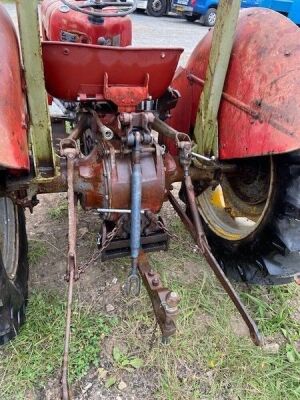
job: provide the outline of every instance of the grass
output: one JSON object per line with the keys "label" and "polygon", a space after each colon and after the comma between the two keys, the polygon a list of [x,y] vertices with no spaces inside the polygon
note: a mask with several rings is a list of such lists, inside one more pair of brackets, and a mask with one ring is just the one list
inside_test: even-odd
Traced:
{"label": "grass", "polygon": [[49,208],[48,214],[50,219],[56,221],[60,221],[65,220],[68,214],[68,204],[66,200],[62,201],[57,205],[57,206],[50,209]]}
{"label": "grass", "polygon": [[[101,339],[108,334],[115,344],[111,356],[112,369],[105,384],[112,391],[116,390],[116,382],[124,373],[139,377],[146,376],[153,389],[148,398],[156,400],[300,400],[300,323],[294,316],[293,300],[299,302],[299,288],[292,285],[266,288],[262,287],[248,288],[237,286],[246,305],[259,325],[260,330],[268,342],[279,344],[279,350],[274,354],[253,345],[249,337],[240,336],[232,329],[232,320],[239,318],[235,308],[218,283],[204,261],[197,256],[187,244],[189,237],[175,215],[168,215],[169,225],[181,240],[172,240],[169,252],[150,255],[151,262],[155,270],[159,271],[166,285],[179,293],[181,298],[180,313],[177,323],[178,331],[168,347],[160,345],[160,332],[156,332],[153,347],[149,350],[153,335],[154,321],[151,304],[144,288],[138,299],[123,299],[123,305],[118,306],[119,321],[116,327],[111,323],[80,305],[75,305],[70,369],[72,382],[77,381],[87,372],[92,364],[98,365]],[[64,297],[61,301],[57,294],[33,293],[28,310],[28,320],[17,339],[2,350],[0,368],[0,400],[29,399],[24,394],[28,390],[38,390],[50,379],[57,379],[61,363],[64,327]],[[120,281],[125,280],[128,270],[118,269],[117,275]],[[42,252],[39,246],[30,252],[37,259]]]}
{"label": "grass", "polygon": [[[120,340],[125,335],[129,352],[137,348],[136,336],[141,326],[149,333],[148,338],[139,343],[138,354],[144,354],[145,370],[159,370],[160,381],[154,398],[162,400],[190,400],[194,399],[209,400],[226,399],[239,400],[289,400],[300,399],[300,356],[297,350],[297,343],[300,339],[300,323],[293,318],[290,300],[299,295],[299,289],[293,285],[280,287],[266,288],[255,287],[247,290],[243,295],[244,301],[259,324],[260,330],[267,340],[279,342],[280,348],[278,354],[270,354],[266,350],[254,346],[249,337],[239,337],[232,331],[231,322],[233,316],[237,316],[237,312],[229,299],[223,292],[210,272],[197,256],[180,243],[173,243],[169,252],[163,255],[155,255],[151,257],[155,268],[166,278],[169,273],[168,282],[181,296],[181,313],[177,323],[178,333],[167,348],[158,345],[149,353],[149,343],[153,321],[151,314],[149,315],[150,306],[144,292],[141,300],[136,304],[134,312],[128,312],[118,332]],[[199,276],[183,282],[185,276],[184,267],[188,262],[199,264]],[[188,239],[186,234],[174,220],[173,227],[184,241]]]}
{"label": "grass", "polygon": [[[55,294],[43,292],[44,293],[32,293],[28,307],[27,322],[22,329],[20,335],[1,350],[0,377],[0,400],[23,400],[29,391],[43,387],[49,379],[58,373],[61,363],[63,348],[63,343],[65,319],[65,302]],[[86,374],[91,364],[97,365],[99,361],[100,347],[100,342],[105,335],[109,334],[112,323],[100,316],[93,314],[90,310],[75,304],[73,316],[73,323],[72,340],[70,352],[70,380],[73,382]]]}
{"label": "grass", "polygon": [[47,253],[48,249],[45,242],[44,242],[40,240],[34,240],[32,239],[28,241],[28,256],[29,264],[33,266],[37,265],[41,260]]}

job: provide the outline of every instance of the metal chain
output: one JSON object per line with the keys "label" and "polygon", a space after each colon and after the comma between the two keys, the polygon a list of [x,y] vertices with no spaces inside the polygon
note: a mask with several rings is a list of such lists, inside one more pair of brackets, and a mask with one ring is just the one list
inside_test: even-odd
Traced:
{"label": "metal chain", "polygon": [[97,253],[94,253],[90,260],[85,264],[79,267],[79,274],[85,273],[88,268],[89,268],[91,264],[98,260],[101,256],[104,250],[109,246],[112,241],[117,235],[121,227],[121,225],[123,221],[123,217],[121,217],[112,231],[107,235],[106,239]]}
{"label": "metal chain", "polygon": [[168,229],[162,222],[162,221],[157,220],[156,224],[159,227],[168,235],[170,239],[175,240],[182,244],[187,246],[193,250],[193,252],[200,252],[200,251],[197,245],[183,240],[177,235],[173,233],[171,233]]}

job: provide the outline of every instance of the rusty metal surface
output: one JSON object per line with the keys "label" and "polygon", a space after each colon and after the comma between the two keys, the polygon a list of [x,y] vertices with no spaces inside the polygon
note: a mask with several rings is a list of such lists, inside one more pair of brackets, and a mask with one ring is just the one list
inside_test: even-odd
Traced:
{"label": "rusty metal surface", "polygon": [[157,99],[166,91],[172,80],[182,49],[158,48],[151,48],[147,49],[130,47],[126,48],[116,47],[110,47],[58,42],[47,42],[43,43],[43,57],[46,81],[46,87],[49,94],[57,98],[72,101],[93,99],[104,100],[104,89],[105,73],[108,73],[108,81],[109,87],[119,86],[136,87],[144,87],[147,74],[149,75],[148,93],[153,99]]}
{"label": "rusty metal surface", "polygon": [[[81,203],[84,209],[93,209],[102,207],[119,209],[120,208],[130,208],[130,182],[132,170],[131,159],[130,154],[123,154],[119,151],[119,143],[111,141],[106,143],[103,159],[99,162],[99,151],[96,147],[87,157],[79,159],[76,164],[76,178],[75,189],[82,194]],[[165,172],[162,158],[158,147],[154,148],[155,153],[141,153],[142,182],[142,209],[150,209],[154,212],[158,212],[161,208],[165,195]]]}
{"label": "rusty metal surface", "polygon": [[144,100],[149,98],[149,75],[150,74],[146,73],[144,83],[139,85],[132,86],[122,85],[121,84],[109,85],[109,74],[105,72],[104,77],[104,86],[103,93],[104,99],[111,101],[118,106],[119,112],[134,112],[139,104]]}
{"label": "rusty metal surface", "polygon": [[79,275],[77,266],[76,253],[77,220],[77,196],[74,191],[74,167],[76,158],[79,156],[79,149],[78,149],[75,141],[68,139],[61,141],[61,156],[67,157],[67,169],[68,191],[68,222],[69,226],[68,239],[69,246],[68,251],[66,278],[69,282],[67,308],[65,334],[64,351],[62,369],[62,400],[70,400],[70,396],[68,378],[68,368],[69,348],[71,332],[72,301],[73,299],[73,287],[74,281],[79,279]]}
{"label": "rusty metal surface", "polygon": [[[281,15],[270,10],[255,8],[241,11],[238,23],[233,50],[225,83],[224,91],[219,113],[219,154],[221,159],[226,159],[282,153],[300,148],[300,48],[297,43],[300,39],[300,31],[298,27]],[[195,49],[185,69],[178,72],[171,86],[180,91],[183,87],[182,95],[175,110],[172,111],[172,118],[168,121],[176,129],[187,132],[195,125],[197,107],[200,95],[203,89],[202,82],[205,78],[212,37],[211,31],[199,44]],[[191,74],[198,78],[198,83],[188,78]]]}
{"label": "rusty metal surface", "polygon": [[180,300],[179,296],[175,293],[162,286],[162,282],[159,274],[152,270],[148,262],[147,255],[141,251],[138,260],[138,268],[144,284],[151,300],[157,322],[161,330],[163,338],[168,338],[176,333],[176,328],[175,322],[179,312],[178,305]]}
{"label": "rusty metal surface", "polygon": [[23,92],[24,84],[22,81],[22,75],[19,51],[19,45],[13,23],[2,5],[0,3],[0,68],[1,72],[0,87],[0,95],[1,93],[0,105],[0,166],[15,169],[20,169],[29,170],[29,153],[27,139],[27,122],[26,103],[25,96]]}

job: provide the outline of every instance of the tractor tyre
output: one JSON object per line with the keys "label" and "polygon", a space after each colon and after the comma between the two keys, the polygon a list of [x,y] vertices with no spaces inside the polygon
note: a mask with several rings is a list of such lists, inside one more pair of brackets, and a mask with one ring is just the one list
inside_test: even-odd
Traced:
{"label": "tractor tyre", "polygon": [[214,8],[209,8],[205,15],[204,16],[204,25],[209,27],[213,27],[215,25],[217,16],[217,10]]}
{"label": "tractor tyre", "polygon": [[164,16],[167,12],[168,4],[167,5],[167,0],[148,0],[147,5],[147,14],[154,17],[160,17]]}
{"label": "tractor tyre", "polygon": [[9,198],[4,197],[0,199],[0,345],[3,345],[16,336],[20,327],[25,320],[25,309],[28,296],[28,283],[29,269],[27,256],[28,250],[24,210],[20,207],[15,205]]}
{"label": "tractor tyre", "polygon": [[[197,198],[200,213],[212,251],[226,274],[232,280],[246,282],[252,284],[268,285],[283,284],[290,282],[300,273],[300,174],[300,151],[285,155],[264,157],[258,157],[250,159],[235,160],[238,172],[224,177],[215,189],[208,189],[201,193]],[[196,191],[199,184],[195,183]]]}

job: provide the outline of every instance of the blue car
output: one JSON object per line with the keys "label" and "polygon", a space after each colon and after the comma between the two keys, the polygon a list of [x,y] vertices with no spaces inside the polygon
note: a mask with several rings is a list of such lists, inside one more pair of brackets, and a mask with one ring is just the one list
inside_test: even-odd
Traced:
{"label": "blue car", "polygon": [[217,0],[173,0],[172,5],[172,11],[176,13],[184,16],[187,21],[193,22],[201,18],[204,25],[211,27],[215,25],[216,19],[216,14],[219,1]]}
{"label": "blue car", "polygon": [[[171,10],[176,13],[184,16],[186,20],[192,22],[199,20],[207,26],[211,27],[215,25],[217,9],[220,0],[173,0]],[[241,0],[241,7],[245,8],[252,7],[265,7],[281,13],[285,15],[297,24],[300,24],[300,0]]]}
{"label": "blue car", "polygon": [[299,25],[300,25],[300,0],[259,0],[259,6],[262,7],[269,8],[275,11],[279,12],[283,14],[293,21],[295,23]]}

